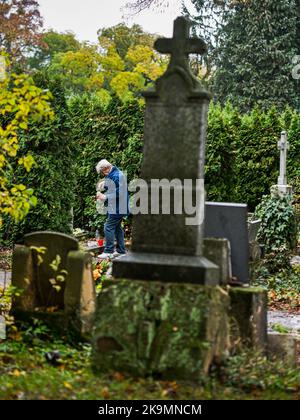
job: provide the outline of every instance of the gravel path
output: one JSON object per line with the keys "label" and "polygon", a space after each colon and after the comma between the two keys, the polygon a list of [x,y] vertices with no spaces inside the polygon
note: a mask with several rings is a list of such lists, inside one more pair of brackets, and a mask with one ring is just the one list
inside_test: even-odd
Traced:
{"label": "gravel path", "polygon": [[290,314],[289,312],[281,311],[269,311],[268,314],[268,327],[270,331],[274,331],[271,327],[276,324],[286,328],[287,329],[291,332],[300,334],[300,315],[298,314]]}

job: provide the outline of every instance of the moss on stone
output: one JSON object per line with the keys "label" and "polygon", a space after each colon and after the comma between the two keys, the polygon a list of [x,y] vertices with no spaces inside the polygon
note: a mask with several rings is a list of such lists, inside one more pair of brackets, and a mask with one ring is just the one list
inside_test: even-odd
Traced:
{"label": "moss on stone", "polygon": [[[228,344],[228,320],[227,315],[229,303],[228,295],[221,288],[188,284],[166,283],[139,281],[122,280],[106,282],[102,292],[98,299],[95,327],[93,335],[93,366],[95,371],[106,371],[110,370],[127,372],[137,376],[152,375],[164,378],[182,378],[187,379],[200,377],[203,372],[208,370],[215,357],[220,358],[224,353]],[[107,347],[108,340],[112,345]]]}

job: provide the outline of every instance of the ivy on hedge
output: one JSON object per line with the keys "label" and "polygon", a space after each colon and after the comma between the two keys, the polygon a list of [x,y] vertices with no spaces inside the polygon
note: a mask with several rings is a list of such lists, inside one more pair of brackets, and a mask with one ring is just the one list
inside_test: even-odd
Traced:
{"label": "ivy on hedge", "polygon": [[281,252],[284,250],[294,250],[297,243],[297,227],[295,210],[293,206],[292,199],[289,195],[285,196],[274,195],[272,196],[265,196],[255,210],[256,217],[261,219],[261,225],[258,234],[258,240],[264,244],[266,253],[275,252]]}

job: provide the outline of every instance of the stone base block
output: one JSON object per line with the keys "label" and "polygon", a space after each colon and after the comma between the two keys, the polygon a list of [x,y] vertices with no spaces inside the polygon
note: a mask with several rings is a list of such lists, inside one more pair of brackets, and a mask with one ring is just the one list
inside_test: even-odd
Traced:
{"label": "stone base block", "polygon": [[278,185],[273,185],[270,190],[272,196],[279,196],[292,195],[293,192],[292,187],[292,186],[284,184],[276,184]]}
{"label": "stone base block", "polygon": [[178,282],[193,283],[205,285],[216,285],[220,284],[219,277],[219,268],[215,264],[204,257],[195,256],[175,255],[140,253],[133,252],[113,262],[113,276],[117,278],[122,278],[139,279],[166,282]]}
{"label": "stone base block", "polygon": [[19,309],[15,309],[12,313],[15,318],[15,322],[20,324],[22,326],[26,323],[34,326],[36,320],[40,321],[43,324],[51,331],[51,335],[56,337],[60,337],[64,339],[73,343],[89,341],[90,337],[82,327],[82,323],[80,317],[68,316],[64,311],[48,312],[34,312],[26,311]]}
{"label": "stone base block", "polygon": [[227,285],[231,279],[232,275],[231,256],[230,243],[227,239],[221,238],[204,238],[203,245],[203,253],[206,258],[211,261],[219,267],[220,285]]}
{"label": "stone base block", "polygon": [[285,362],[288,366],[292,367],[296,367],[297,363],[297,339],[298,337],[292,334],[284,333],[286,334],[280,333],[272,332],[268,334],[268,351],[270,356],[274,356]]}
{"label": "stone base block", "polygon": [[265,351],[267,344],[267,293],[264,289],[257,287],[232,287],[229,289],[230,303],[231,341],[233,348],[237,347],[241,345],[252,348],[259,351]]}
{"label": "stone base block", "polygon": [[[78,250],[68,252],[66,260],[66,280],[59,284],[63,287],[58,291],[51,286],[50,279],[45,276],[37,277],[36,273],[37,267],[31,249],[25,246],[19,246],[14,250],[13,257],[13,262],[12,285],[23,292],[18,296],[13,298],[10,314],[17,320],[25,320],[29,322],[34,318],[40,319],[47,324],[51,328],[57,331],[61,334],[65,334],[72,330],[72,334],[84,339],[88,338],[92,328],[96,303],[96,298],[95,287],[92,272],[92,263],[90,255]],[[57,306],[50,303],[54,301],[60,302]],[[53,301],[49,298],[54,296]],[[47,295],[49,301],[47,305]],[[42,287],[46,284],[47,288]],[[50,289],[47,287],[50,283]]]}
{"label": "stone base block", "polygon": [[222,288],[188,284],[152,282],[147,281],[113,280],[104,283],[103,291],[98,297],[95,324],[93,334],[93,342],[92,365],[95,372],[117,371],[140,377],[151,375],[157,378],[168,379],[199,379],[203,374],[207,374],[210,367],[215,361],[219,362],[226,357],[229,349],[229,322],[227,314],[229,307],[229,296]]}

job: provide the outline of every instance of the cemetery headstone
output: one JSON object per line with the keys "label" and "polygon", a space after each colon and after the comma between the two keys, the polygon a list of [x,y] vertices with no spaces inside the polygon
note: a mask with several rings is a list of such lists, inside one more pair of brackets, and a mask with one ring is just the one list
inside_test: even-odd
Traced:
{"label": "cemetery headstone", "polygon": [[36,232],[25,235],[23,245],[17,245],[13,252],[12,275],[12,286],[22,290],[20,296],[14,298],[12,308],[13,315],[17,318],[29,318],[33,315],[46,321],[51,318],[63,327],[73,326],[80,334],[85,335],[90,331],[95,307],[95,293],[90,256],[79,249],[78,241],[73,237],[61,233],[47,232]]}
{"label": "cemetery headstone", "polygon": [[205,257],[209,260],[215,263],[219,268],[219,277],[221,285],[226,285],[230,283],[232,279],[232,269],[231,248],[230,243],[227,239],[223,238],[204,238],[203,247],[203,252]]}
{"label": "cemetery headstone", "polygon": [[258,232],[261,224],[261,220],[259,219],[255,220],[250,220],[248,223],[249,241],[250,242],[256,241]]}
{"label": "cemetery headstone", "polygon": [[261,221],[262,220],[258,219],[256,220],[252,220],[248,221],[249,243],[249,247],[250,261],[253,262],[259,261],[262,257],[264,252],[264,248],[263,244],[260,244],[257,239],[259,229],[261,225]]}
{"label": "cemetery headstone", "polygon": [[[156,89],[145,92],[146,103],[144,137],[144,149],[141,176],[151,190],[151,180],[179,180],[182,196],[187,192],[184,180],[193,180],[193,198],[196,196],[196,180],[204,179],[204,165],[207,115],[210,96],[192,73],[189,66],[188,54],[193,53],[203,54],[206,50],[205,43],[200,39],[189,37],[189,23],[185,17],[178,17],[174,23],[174,37],[170,39],[158,39],[154,45],[158,52],[172,54],[167,72],[156,82]],[[184,211],[177,215],[172,207],[170,214],[150,214],[139,214],[134,217],[133,224],[132,253],[113,263],[113,275],[118,278],[125,278],[180,282],[188,282],[214,285],[218,284],[218,267],[203,256],[202,244],[203,240],[202,225],[187,225],[186,221],[188,214]],[[174,190],[170,197],[174,203]],[[204,208],[204,194],[202,204]]]}
{"label": "cemetery headstone", "polygon": [[247,204],[229,203],[206,202],[204,227],[205,237],[220,238],[225,238],[230,242],[232,269],[232,275],[238,282],[245,283],[249,283],[249,243],[247,221]]}

